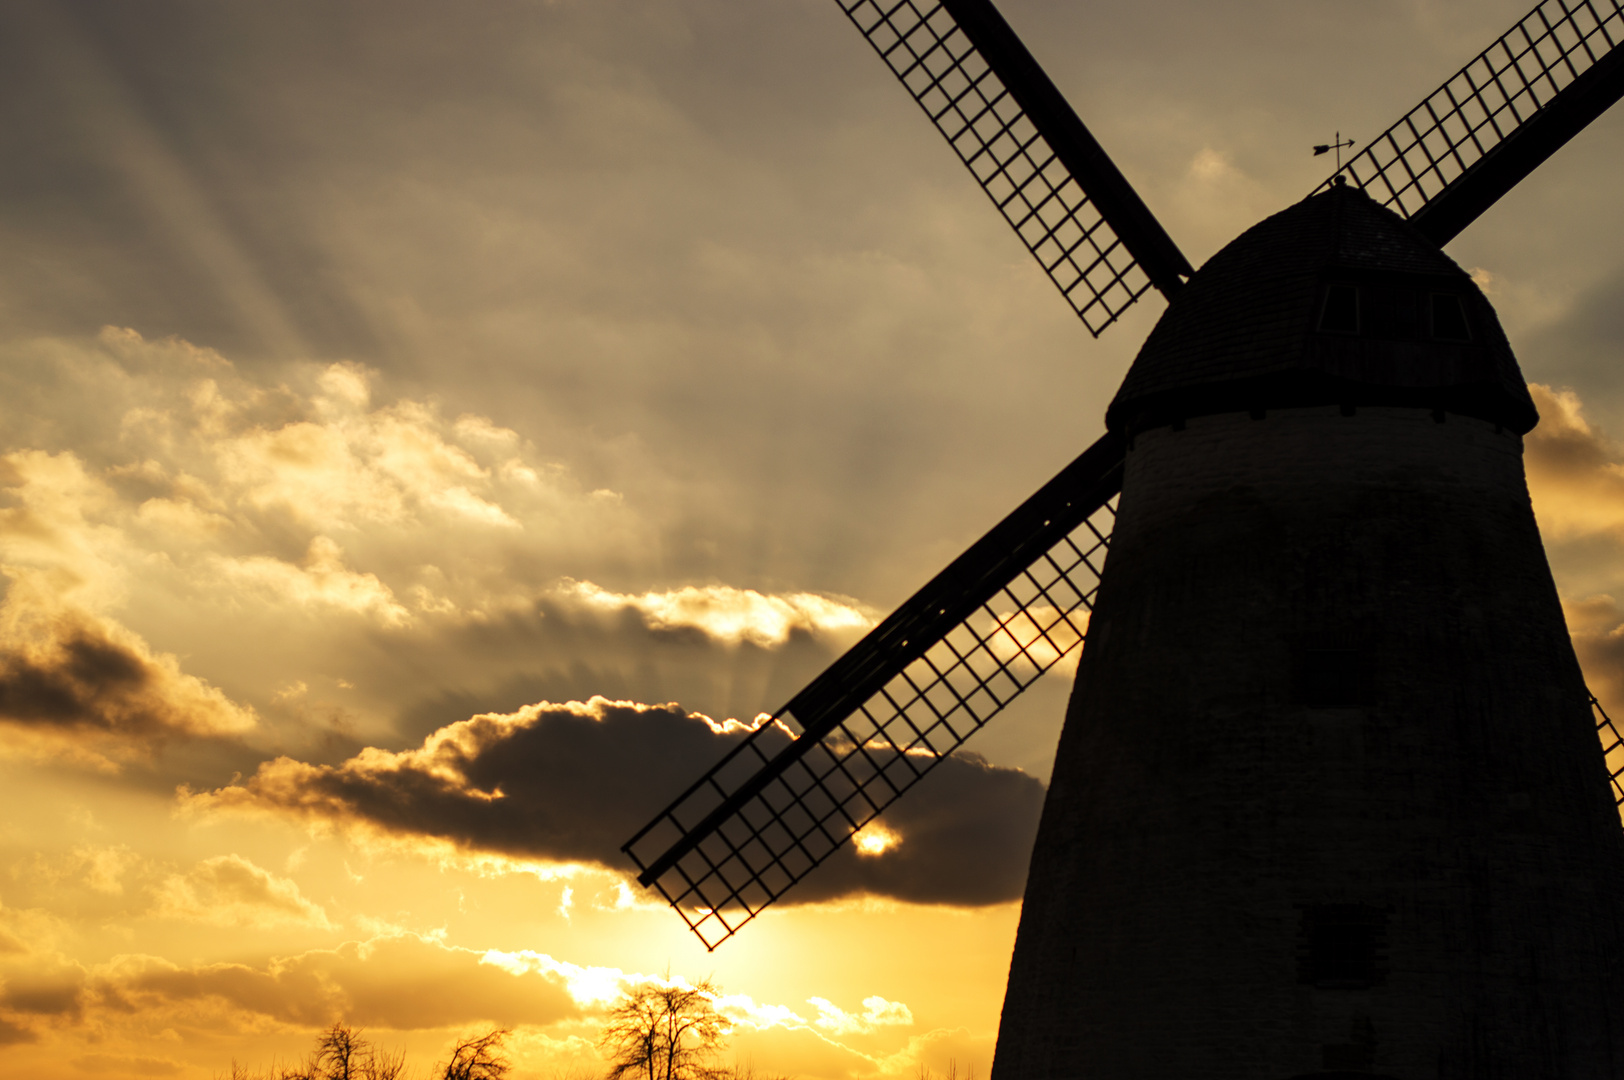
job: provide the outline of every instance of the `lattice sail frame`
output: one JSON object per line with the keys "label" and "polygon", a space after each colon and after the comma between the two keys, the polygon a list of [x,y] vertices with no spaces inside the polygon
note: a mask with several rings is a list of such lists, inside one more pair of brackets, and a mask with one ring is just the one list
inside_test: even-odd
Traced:
{"label": "lattice sail frame", "polygon": [[[1116,507],[1114,498],[1006,582],[995,594],[823,736],[789,743],[789,734],[802,735],[794,717],[784,710],[750,734],[730,754],[625,847],[645,871],[665,851],[758,775],[778,767],[777,774],[653,883],[711,950],[832,854],[1046,672],[1079,653],[1107,552]],[[794,761],[781,769],[777,760],[788,751]]]}
{"label": "lattice sail frame", "polygon": [[1408,219],[1413,216],[1624,40],[1624,0],[1542,0],[1531,12],[1351,160],[1342,172],[1374,199]]}
{"label": "lattice sail frame", "polygon": [[1616,805],[1624,809],[1624,737],[1604,710],[1596,697],[1592,694],[1589,699],[1593,712]]}
{"label": "lattice sail frame", "polygon": [[959,24],[943,4],[929,0],[838,0],[841,8],[889,66],[959,156],[1093,335],[1097,336],[1152,286],[1151,280]]}

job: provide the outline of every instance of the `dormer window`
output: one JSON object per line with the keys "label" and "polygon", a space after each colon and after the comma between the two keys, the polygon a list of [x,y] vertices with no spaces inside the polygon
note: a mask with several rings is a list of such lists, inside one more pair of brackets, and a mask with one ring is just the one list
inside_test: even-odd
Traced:
{"label": "dormer window", "polygon": [[1452,293],[1432,293],[1430,299],[1431,329],[1434,339],[1446,341],[1470,341],[1471,336],[1461,297]]}
{"label": "dormer window", "polygon": [[1324,332],[1355,334],[1359,333],[1359,299],[1358,290],[1354,285],[1334,284],[1327,286],[1318,329]]}

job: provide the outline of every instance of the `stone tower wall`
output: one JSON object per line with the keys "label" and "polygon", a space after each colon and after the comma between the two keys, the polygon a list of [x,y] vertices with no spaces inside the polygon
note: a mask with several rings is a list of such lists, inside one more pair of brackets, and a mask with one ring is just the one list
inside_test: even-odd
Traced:
{"label": "stone tower wall", "polygon": [[1091,1080],[1282,1080],[1329,1070],[1401,1078],[1608,1078],[1624,1077],[1624,1023],[1618,971],[1624,892],[1624,834],[1610,796],[1584,690],[1528,499],[1518,436],[1486,422],[1417,409],[1361,408],[1350,417],[1334,406],[1209,416],[1139,434],[1130,449],[1113,545],[1065,725],[1031,868],[992,1080],[1082,1077]]}

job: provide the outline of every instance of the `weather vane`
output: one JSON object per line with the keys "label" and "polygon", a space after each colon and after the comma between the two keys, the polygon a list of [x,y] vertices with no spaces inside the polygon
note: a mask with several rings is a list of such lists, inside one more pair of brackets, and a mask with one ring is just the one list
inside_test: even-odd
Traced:
{"label": "weather vane", "polygon": [[1313,150],[1314,156],[1319,156],[1334,150],[1337,156],[1337,168],[1336,173],[1339,180],[1342,172],[1341,150],[1345,148],[1351,148],[1357,144],[1351,138],[1345,141],[1341,139],[1340,131],[1336,131],[1334,143],[1314,145]]}

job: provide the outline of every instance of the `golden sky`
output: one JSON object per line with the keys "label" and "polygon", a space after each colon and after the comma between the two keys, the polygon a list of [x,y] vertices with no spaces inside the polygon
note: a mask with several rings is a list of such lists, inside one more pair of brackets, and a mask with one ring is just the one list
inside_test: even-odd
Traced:
{"label": "golden sky", "polygon": [[[205,1077],[300,1056],[318,1028],[342,1018],[426,1066],[461,1031],[509,1025],[521,1076],[598,1069],[592,1042],[607,1003],[638,976],[716,977],[741,1061],[806,1080],[886,1080],[989,1065],[1029,844],[1068,686],[1051,674],[885,821],[893,842],[851,853],[712,954],[629,879],[617,846],[730,744],[1100,433],[1104,406],[1162,305],[1152,299],[1093,341],[831,0],[280,0],[276,3],[19,1],[0,12],[0,1071],[8,1075]],[[1194,263],[1325,178],[1312,143],[1374,136],[1524,13],[1525,0],[1003,1],[1003,10]],[[1449,246],[1497,304],[1545,419],[1528,441],[1535,502],[1591,686],[1624,710],[1624,449],[1608,432],[1624,432],[1624,111],[1614,109]]]}

